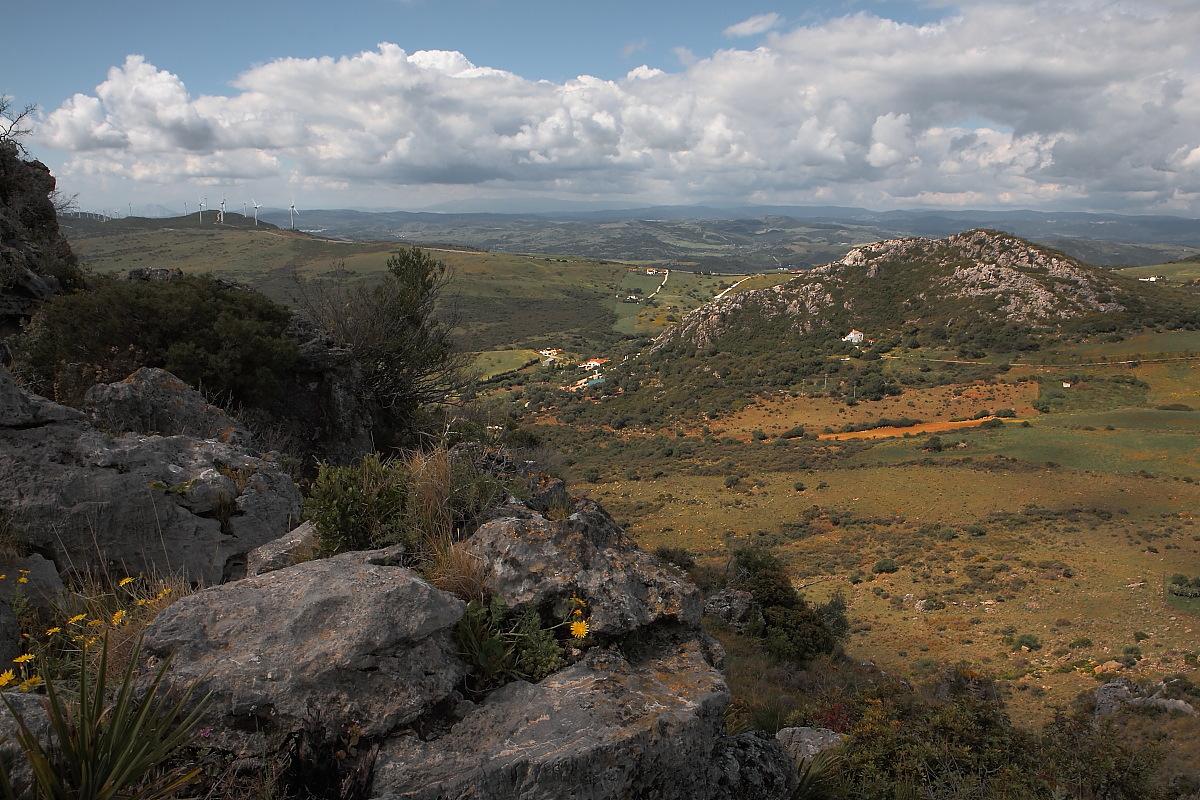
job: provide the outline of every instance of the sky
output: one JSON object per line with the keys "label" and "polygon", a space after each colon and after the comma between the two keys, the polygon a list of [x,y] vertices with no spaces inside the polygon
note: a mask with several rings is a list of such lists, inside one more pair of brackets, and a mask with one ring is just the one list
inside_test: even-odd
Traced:
{"label": "sky", "polygon": [[792,0],[609,0],[604,3],[532,0],[390,0],[197,2],[41,0],[6,8],[0,52],[0,90],[16,109],[38,105],[27,149],[49,167],[81,209],[145,213],[156,204],[182,213],[198,203],[308,208],[413,209],[504,200],[515,210],[530,204],[796,204],[897,208],[1073,210],[1200,217],[1200,5],[1194,0]]}

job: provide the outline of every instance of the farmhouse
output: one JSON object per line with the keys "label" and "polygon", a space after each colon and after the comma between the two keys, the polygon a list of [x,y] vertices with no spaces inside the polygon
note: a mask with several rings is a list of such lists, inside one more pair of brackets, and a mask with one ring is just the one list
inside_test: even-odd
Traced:
{"label": "farmhouse", "polygon": [[864,342],[865,335],[864,333],[856,329],[850,331],[846,336],[842,337],[842,341],[857,344]]}

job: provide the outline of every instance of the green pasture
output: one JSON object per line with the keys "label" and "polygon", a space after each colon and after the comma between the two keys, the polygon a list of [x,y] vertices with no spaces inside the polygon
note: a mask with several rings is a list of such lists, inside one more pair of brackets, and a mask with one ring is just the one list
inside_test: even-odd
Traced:
{"label": "green pasture", "polygon": [[[869,450],[856,456],[851,463],[884,464],[928,460],[932,463],[950,463],[966,458],[978,462],[998,456],[1032,464],[1055,464],[1079,470],[1121,474],[1144,472],[1164,476],[1192,477],[1200,473],[1200,414],[1193,412],[1157,412],[1161,417],[1155,420],[1151,411],[1117,411],[1103,413],[1043,416],[1026,428],[1017,423],[1007,423],[1000,429],[961,429],[938,434],[945,449],[936,453],[922,451],[928,435],[880,441]],[[1119,427],[1123,420],[1145,425],[1157,424],[1168,427]],[[954,446],[959,441],[967,443],[963,449]]]}
{"label": "green pasture", "polygon": [[1075,356],[1083,360],[1090,360],[1099,358],[1118,359],[1145,359],[1189,353],[1200,353],[1200,331],[1177,330],[1157,332],[1148,331],[1126,336],[1118,341],[1099,341],[1080,344],[1071,351]]}
{"label": "green pasture", "polygon": [[1200,278],[1200,261],[1187,261],[1185,262],[1175,262],[1156,265],[1132,267],[1117,270],[1118,273],[1138,278],[1160,275],[1174,281],[1181,281],[1194,280]]}
{"label": "green pasture", "polygon": [[534,350],[524,349],[516,350],[498,350],[476,353],[470,369],[477,379],[486,380],[515,371],[539,362],[541,358],[540,354]]}

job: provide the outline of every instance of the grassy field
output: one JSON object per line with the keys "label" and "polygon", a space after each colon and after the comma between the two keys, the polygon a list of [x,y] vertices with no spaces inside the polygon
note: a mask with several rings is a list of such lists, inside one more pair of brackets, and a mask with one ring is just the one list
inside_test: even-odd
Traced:
{"label": "grassy field", "polygon": [[540,354],[536,351],[525,349],[500,350],[477,353],[471,367],[472,373],[480,380],[487,380],[513,372],[527,366],[537,363],[541,360]]}
{"label": "grassy field", "polygon": [[1131,267],[1119,270],[1120,273],[1139,278],[1149,277],[1157,275],[1163,276],[1173,281],[1180,281],[1195,280],[1200,278],[1200,261],[1187,261],[1185,262],[1174,262],[1148,266]]}
{"label": "grassy field", "polygon": [[[648,303],[621,302],[628,295],[650,296],[662,284],[663,274],[648,275],[645,269],[617,262],[582,258],[526,255],[437,248],[433,252],[452,267],[455,276],[447,293],[465,321],[464,343],[468,350],[483,352],[506,346],[574,348],[591,353],[623,336],[654,336],[739,278],[673,270],[662,290]],[[263,226],[196,224],[193,216],[175,226],[146,228],[135,221],[66,231],[85,268],[102,273],[149,267],[169,267],[197,273],[211,273],[252,285],[278,301],[290,302],[295,293],[295,277],[319,277],[340,268],[367,280],[385,270],[388,257],[400,246],[392,242],[343,242]],[[775,283],[785,278],[769,276]]]}

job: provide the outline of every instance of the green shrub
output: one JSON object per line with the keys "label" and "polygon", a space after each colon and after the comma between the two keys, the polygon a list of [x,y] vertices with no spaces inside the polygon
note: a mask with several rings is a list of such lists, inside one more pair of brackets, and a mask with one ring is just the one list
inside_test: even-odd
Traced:
{"label": "green shrub", "polygon": [[898,567],[895,561],[891,558],[882,558],[877,561],[872,568],[872,572],[876,574],[889,573],[894,573],[898,571]]}
{"label": "green shrub", "polygon": [[1027,647],[1031,650],[1036,650],[1042,648],[1041,644],[1035,635],[1027,633],[1018,635],[1014,638],[1013,643],[1015,649],[1019,649]]}
{"label": "green shrub", "polygon": [[488,601],[472,600],[455,630],[462,657],[473,667],[467,687],[473,692],[482,692],[514,679],[538,681],[565,664],[554,630],[562,624],[545,627],[535,608],[527,606],[519,610],[508,610],[502,598],[493,595]]}
{"label": "green shrub", "polygon": [[418,546],[418,558],[430,555],[433,550],[447,548],[453,539],[462,538],[476,525],[483,511],[499,502],[510,489],[505,482],[476,466],[466,453],[456,455],[442,446],[428,451],[411,451],[403,458],[386,460],[372,453],[353,465],[340,467],[322,464],[305,500],[305,519],[314,522],[324,555],[355,550],[373,549],[399,543]]}
{"label": "green shrub", "polygon": [[408,495],[408,476],[399,461],[382,459],[376,454],[369,454],[355,465],[340,467],[322,463],[305,502],[305,518],[313,523],[321,543],[322,552],[328,555],[347,551],[372,549],[402,542],[412,542],[413,536],[406,524],[404,512]]}
{"label": "green shrub", "polygon": [[57,297],[41,309],[15,343],[13,368],[32,389],[66,404],[79,405],[86,390],[96,383],[121,380],[141,366],[158,367],[211,394],[249,405],[269,404],[282,388],[282,377],[297,358],[297,342],[284,334],[292,316],[289,310],[254,292],[225,286],[208,277],[186,276],[167,281],[120,281],[110,277],[95,279],[91,290]]}

